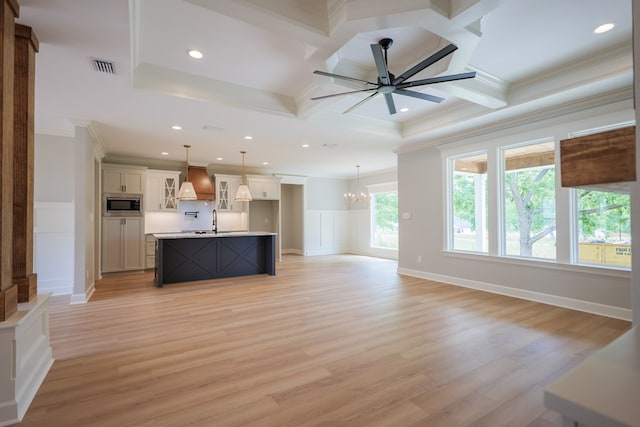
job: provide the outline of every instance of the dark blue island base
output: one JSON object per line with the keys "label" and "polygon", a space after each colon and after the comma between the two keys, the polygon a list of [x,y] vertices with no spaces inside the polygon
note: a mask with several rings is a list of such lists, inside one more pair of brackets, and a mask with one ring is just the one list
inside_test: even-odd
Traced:
{"label": "dark blue island base", "polygon": [[275,247],[276,235],[271,233],[240,233],[196,235],[184,233],[161,235],[156,235],[156,286],[161,287],[165,284],[259,274],[275,275]]}

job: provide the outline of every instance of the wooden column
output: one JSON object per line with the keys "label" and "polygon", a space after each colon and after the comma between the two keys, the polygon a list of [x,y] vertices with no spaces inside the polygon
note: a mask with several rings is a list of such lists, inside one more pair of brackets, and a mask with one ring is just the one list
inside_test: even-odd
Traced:
{"label": "wooden column", "polygon": [[39,42],[31,27],[16,24],[15,35],[14,132],[13,194],[13,278],[18,287],[17,292],[18,303],[31,301],[37,296],[37,276],[33,272],[33,225],[34,203],[34,115],[35,57],[38,50]]}
{"label": "wooden column", "polygon": [[3,99],[0,104],[2,123],[0,130],[0,177],[1,181],[0,190],[0,321],[4,321],[13,315],[17,310],[17,287],[13,282],[13,243],[13,151],[14,143],[13,136],[14,63],[15,23],[19,10],[19,6],[16,0],[3,0],[0,10],[0,20],[1,24],[0,33],[0,91]]}

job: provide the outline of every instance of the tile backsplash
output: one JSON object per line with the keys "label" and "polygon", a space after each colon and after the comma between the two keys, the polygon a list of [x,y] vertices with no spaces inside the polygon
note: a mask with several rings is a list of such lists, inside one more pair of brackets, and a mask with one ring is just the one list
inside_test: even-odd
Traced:
{"label": "tile backsplash", "polygon": [[[178,212],[149,212],[145,213],[145,233],[155,233],[206,230],[212,230],[213,209],[217,209],[217,203],[209,201],[178,201]],[[247,213],[225,212],[217,212],[218,226],[218,231],[235,231],[248,229],[247,222]],[[195,215],[185,215],[185,212],[197,212],[197,219]]]}

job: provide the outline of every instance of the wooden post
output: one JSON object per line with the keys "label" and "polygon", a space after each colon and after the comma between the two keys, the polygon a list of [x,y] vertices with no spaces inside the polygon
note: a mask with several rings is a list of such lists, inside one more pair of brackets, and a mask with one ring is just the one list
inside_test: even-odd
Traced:
{"label": "wooden post", "polygon": [[31,27],[16,24],[15,32],[14,133],[13,192],[14,196],[13,207],[13,278],[18,287],[18,303],[31,301],[37,296],[37,278],[33,271],[33,250],[34,178],[34,114],[35,58],[39,45],[37,38]]}
{"label": "wooden post", "polygon": [[4,0],[0,9],[0,83],[0,90],[2,97],[0,105],[2,124],[0,128],[0,177],[1,181],[0,190],[0,321],[5,321],[17,311],[17,288],[13,281],[12,268],[13,264],[13,169],[14,125],[13,121],[14,81],[15,20],[18,16],[19,6],[16,0]]}

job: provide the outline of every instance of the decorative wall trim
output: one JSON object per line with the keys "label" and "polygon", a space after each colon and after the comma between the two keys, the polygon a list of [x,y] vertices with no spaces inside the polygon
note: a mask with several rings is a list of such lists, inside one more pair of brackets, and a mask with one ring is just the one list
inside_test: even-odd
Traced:
{"label": "decorative wall trim", "polygon": [[6,426],[14,424],[22,419],[54,361],[49,341],[49,315],[48,308],[49,294],[40,293],[32,302],[18,304],[18,314],[6,322],[0,323],[0,366],[12,368],[0,371],[0,386],[4,400],[0,402],[0,426]]}
{"label": "decorative wall trim", "polygon": [[51,294],[55,295],[68,295],[72,293],[73,283],[69,279],[61,278],[56,279],[50,279],[38,281],[38,286],[40,291],[53,293]]}
{"label": "decorative wall trim", "polygon": [[505,286],[482,282],[463,279],[450,276],[435,274],[404,268],[398,268],[398,273],[400,274],[467,288],[498,294],[522,299],[561,307],[623,320],[631,321],[632,315],[631,309],[624,308],[559,296],[552,295],[528,290],[512,288]]}
{"label": "decorative wall trim", "polygon": [[345,252],[341,250],[336,248],[337,249],[317,250],[309,250],[305,251],[304,256],[308,256],[333,255],[342,254]]}

